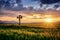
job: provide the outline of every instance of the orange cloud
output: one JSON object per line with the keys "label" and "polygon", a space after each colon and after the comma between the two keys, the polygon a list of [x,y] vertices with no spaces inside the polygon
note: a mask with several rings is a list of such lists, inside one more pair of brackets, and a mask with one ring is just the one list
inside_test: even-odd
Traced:
{"label": "orange cloud", "polygon": [[[22,15],[23,17],[21,20],[21,22],[27,22],[25,23],[36,22],[43,22],[45,18],[49,18],[50,17],[54,19],[54,21],[60,21],[60,13],[57,11],[50,10],[52,11],[49,10],[45,11],[41,13],[42,12],[30,11],[17,11],[5,10],[1,10],[4,11],[2,12],[6,14],[4,14],[5,16],[0,17],[0,20],[7,21],[14,21],[18,22],[18,19],[16,18],[18,15]],[[9,15],[7,15],[8,13]],[[10,15],[10,14],[11,14],[12,15]]]}

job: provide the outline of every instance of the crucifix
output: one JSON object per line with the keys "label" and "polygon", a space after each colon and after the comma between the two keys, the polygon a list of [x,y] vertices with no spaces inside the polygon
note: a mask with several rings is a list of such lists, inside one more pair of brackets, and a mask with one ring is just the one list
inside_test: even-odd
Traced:
{"label": "crucifix", "polygon": [[16,17],[19,19],[19,26],[21,23],[22,16],[20,15]]}

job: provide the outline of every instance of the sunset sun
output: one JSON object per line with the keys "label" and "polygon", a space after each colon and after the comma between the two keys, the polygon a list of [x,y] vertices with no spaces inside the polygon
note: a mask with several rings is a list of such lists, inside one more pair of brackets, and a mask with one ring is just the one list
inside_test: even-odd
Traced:
{"label": "sunset sun", "polygon": [[47,18],[46,17],[45,22],[53,22],[53,19],[51,18]]}

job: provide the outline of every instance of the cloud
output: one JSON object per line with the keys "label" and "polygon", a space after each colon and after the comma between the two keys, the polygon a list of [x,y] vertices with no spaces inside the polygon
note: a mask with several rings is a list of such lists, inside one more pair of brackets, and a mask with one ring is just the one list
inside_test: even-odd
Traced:
{"label": "cloud", "polygon": [[[30,23],[30,22],[41,22],[41,21],[44,21],[42,19],[40,21],[39,18],[40,18],[40,14],[43,18],[46,13],[46,15],[53,15],[54,16],[55,15],[55,17],[60,17],[60,13],[57,11],[56,10],[44,10],[44,11],[40,11],[38,12],[38,11],[35,11],[35,12],[34,11],[32,12],[32,11],[28,11],[27,13],[26,11],[22,12],[20,11],[3,10],[3,13],[0,14],[0,16],[2,16],[2,17],[0,17],[0,20],[2,20],[2,21],[12,21],[13,22],[13,21],[16,21],[17,22],[18,21],[16,17],[20,14],[21,15],[26,17],[23,17],[23,19],[21,20],[24,23],[25,21],[27,23],[29,22]],[[14,17],[11,17],[14,16]],[[38,13],[36,14],[36,13]],[[38,20],[36,21],[36,20]],[[11,23],[9,22],[9,23]],[[35,16],[36,15],[36,16]]]}
{"label": "cloud", "polygon": [[[1,17],[5,16],[12,17],[18,17],[16,16],[21,15],[26,16],[31,14],[33,12],[31,11],[26,11],[28,10],[20,11],[15,11],[3,9],[2,11],[1,9],[0,16]],[[31,10],[31,9],[30,8],[30,10]]]}
{"label": "cloud", "polygon": [[[0,6],[1,10],[2,8],[10,10],[23,10],[23,5],[21,4],[21,0],[0,0]],[[16,4],[17,4],[17,5],[16,6]]]}
{"label": "cloud", "polygon": [[37,1],[42,3],[43,4],[51,4],[55,3],[60,2],[60,0],[30,0],[33,1]]}
{"label": "cloud", "polygon": [[14,17],[18,15],[19,14],[21,13],[18,11],[6,10],[2,9],[4,10],[1,10],[0,15],[0,17],[6,16],[10,17]]}
{"label": "cloud", "polygon": [[[60,0],[0,0],[0,8],[2,9],[3,8],[4,9],[16,11],[21,11],[29,9],[30,11],[30,9],[35,10],[44,9],[42,10],[51,9],[56,9],[60,7],[59,4],[60,6]],[[24,7],[27,6],[29,8]],[[54,7],[53,8],[53,6],[54,6]],[[32,9],[32,7],[33,7],[33,8]]]}
{"label": "cloud", "polygon": [[4,10],[0,12],[0,17],[5,16],[14,16],[12,12],[12,14]]}
{"label": "cloud", "polygon": [[56,8],[60,7],[60,5],[54,5],[54,8]]}
{"label": "cloud", "polygon": [[60,7],[60,0],[31,0],[34,1],[38,1],[40,5],[40,9],[46,10],[51,9],[55,9],[55,10]]}
{"label": "cloud", "polygon": [[40,0],[41,3],[46,4],[51,4],[55,3],[60,2],[60,0]]}

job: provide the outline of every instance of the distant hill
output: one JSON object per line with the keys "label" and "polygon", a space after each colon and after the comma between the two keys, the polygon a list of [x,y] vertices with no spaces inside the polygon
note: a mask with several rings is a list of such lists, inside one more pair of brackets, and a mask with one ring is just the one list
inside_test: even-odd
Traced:
{"label": "distant hill", "polygon": [[14,24],[18,22],[12,21],[1,21],[0,19],[0,24]]}

